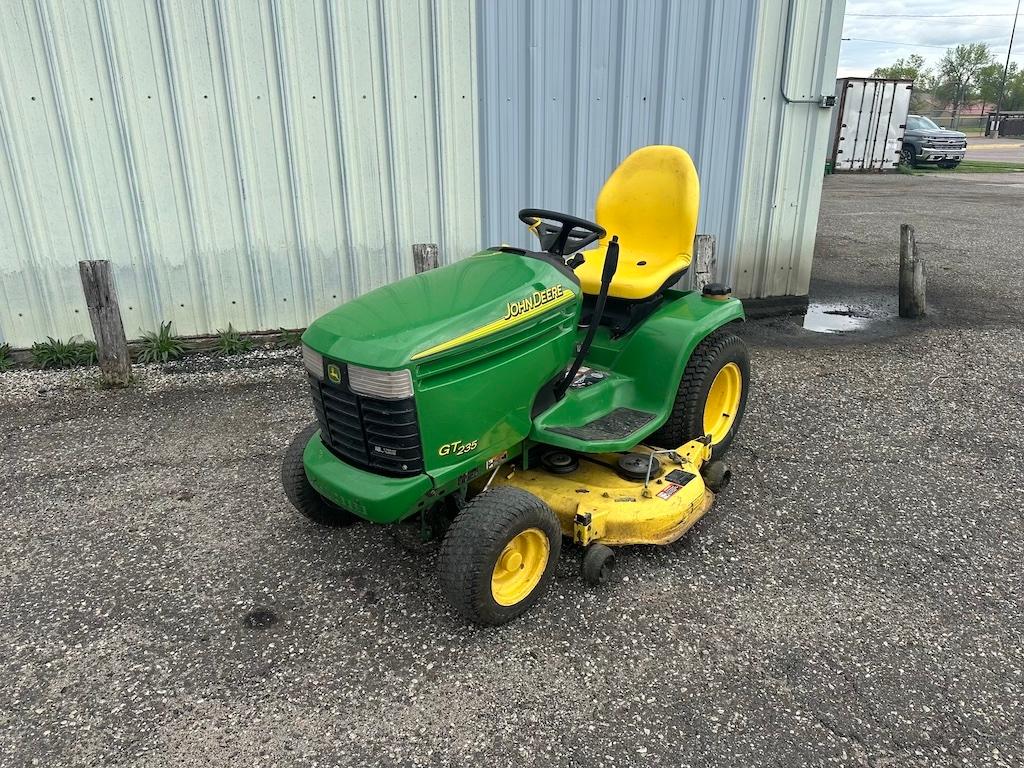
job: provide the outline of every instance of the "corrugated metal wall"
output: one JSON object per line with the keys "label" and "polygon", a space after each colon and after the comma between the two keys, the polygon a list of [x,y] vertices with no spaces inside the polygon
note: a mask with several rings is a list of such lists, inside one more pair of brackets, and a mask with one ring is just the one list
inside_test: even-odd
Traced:
{"label": "corrugated metal wall", "polygon": [[[846,0],[759,0],[760,12],[754,45],[756,51],[747,117],[740,204],[737,210],[738,227],[729,279],[739,295],[760,297],[808,294],[831,111],[816,104],[821,94],[833,94]],[[782,90],[794,103],[787,103]]]}
{"label": "corrugated metal wall", "polygon": [[244,330],[302,326],[340,301],[412,272],[411,243],[439,242],[443,259],[475,250],[480,240],[475,14],[473,0],[329,2],[231,2],[227,0],[25,0],[3,4],[0,21],[0,338],[18,346],[51,335],[90,334],[77,271],[79,258],[108,258],[113,262],[128,336],[172,319],[179,334],[208,333],[231,322]]}
{"label": "corrugated metal wall", "polygon": [[702,182],[698,230],[718,237],[719,275],[744,298],[807,294],[830,112],[814,103],[785,103],[781,83],[784,73],[790,99],[813,99],[833,92],[845,0],[526,0],[520,3],[484,3],[479,10],[481,75],[482,183],[485,240],[529,245],[530,238],[516,227],[515,211],[527,205],[590,215],[602,182],[629,152],[646,144],[667,143],[684,147],[693,158]]}
{"label": "corrugated metal wall", "polygon": [[179,334],[209,333],[230,323],[247,330],[299,327],[343,300],[412,272],[411,243],[438,242],[445,262],[495,242],[530,242],[515,213],[526,205],[562,209],[587,217],[603,180],[631,150],[649,143],[676,143],[691,152],[702,178],[700,230],[719,236],[721,273],[744,297],[807,293],[829,113],[813,104],[786,104],[779,84],[785,66],[787,94],[811,98],[832,90],[844,0],[306,0],[149,0],[12,0],[0,7],[0,339],[21,347],[49,335],[90,334],[77,273],[79,258],[112,259],[129,337],[172,319]]}
{"label": "corrugated metal wall", "polygon": [[597,194],[608,175],[634,149],[651,144],[673,144],[685,148],[693,158],[701,179],[700,232],[716,233],[724,260],[733,252],[741,176],[758,4],[749,0],[532,0],[522,3],[483,3],[479,9],[481,78],[482,180],[485,240],[529,245],[529,237],[517,224],[516,211],[527,206],[566,210],[585,217],[592,216]]}

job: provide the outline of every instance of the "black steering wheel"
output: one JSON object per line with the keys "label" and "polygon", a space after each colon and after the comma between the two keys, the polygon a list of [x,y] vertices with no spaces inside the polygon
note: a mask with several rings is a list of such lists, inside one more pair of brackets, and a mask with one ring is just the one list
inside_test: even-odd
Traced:
{"label": "black steering wheel", "polygon": [[537,235],[544,251],[563,257],[573,253],[595,241],[606,236],[606,230],[596,223],[567,214],[543,209],[525,208],[519,211],[519,218]]}

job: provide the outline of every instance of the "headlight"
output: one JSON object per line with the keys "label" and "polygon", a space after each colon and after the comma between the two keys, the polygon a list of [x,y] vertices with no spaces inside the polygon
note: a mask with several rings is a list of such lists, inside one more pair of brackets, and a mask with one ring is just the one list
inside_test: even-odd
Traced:
{"label": "headlight", "polygon": [[410,372],[406,369],[395,371],[382,371],[356,366],[348,365],[349,385],[352,391],[358,394],[381,399],[396,400],[409,398],[413,396],[413,391]]}
{"label": "headlight", "polygon": [[304,365],[308,372],[319,381],[322,381],[324,377],[324,367],[322,355],[303,344],[302,347],[302,356]]}

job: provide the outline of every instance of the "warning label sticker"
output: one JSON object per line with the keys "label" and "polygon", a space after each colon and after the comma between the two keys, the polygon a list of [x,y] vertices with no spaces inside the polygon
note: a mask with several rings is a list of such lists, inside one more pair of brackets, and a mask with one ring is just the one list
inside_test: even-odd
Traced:
{"label": "warning label sticker", "polygon": [[670,499],[674,494],[680,490],[681,486],[670,483],[656,495],[657,497],[664,500]]}

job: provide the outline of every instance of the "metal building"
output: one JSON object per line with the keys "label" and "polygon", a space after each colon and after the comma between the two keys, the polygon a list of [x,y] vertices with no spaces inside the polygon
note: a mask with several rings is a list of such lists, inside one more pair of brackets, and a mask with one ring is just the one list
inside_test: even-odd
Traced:
{"label": "metal building", "polygon": [[701,231],[719,236],[721,276],[748,298],[807,293],[829,117],[818,101],[833,93],[844,0],[263,0],[10,0],[0,13],[0,340],[20,347],[49,336],[90,335],[77,269],[78,259],[111,259],[129,338],[171,319],[178,334],[207,334],[230,323],[247,330],[299,327],[343,300],[412,272],[411,244],[439,242],[443,262],[457,259],[491,243],[527,241],[515,212],[528,204],[590,215],[602,181],[630,150],[651,143],[676,143],[691,152],[702,179]]}

